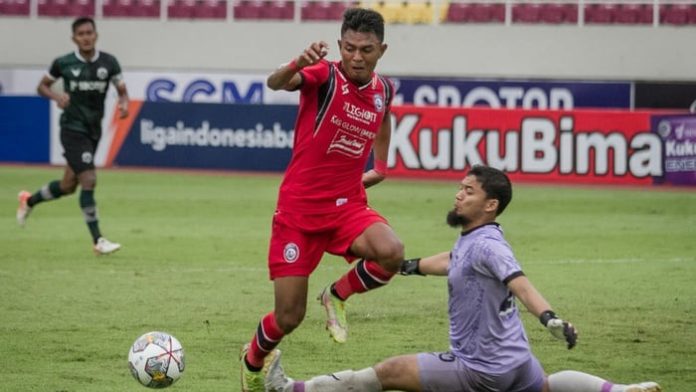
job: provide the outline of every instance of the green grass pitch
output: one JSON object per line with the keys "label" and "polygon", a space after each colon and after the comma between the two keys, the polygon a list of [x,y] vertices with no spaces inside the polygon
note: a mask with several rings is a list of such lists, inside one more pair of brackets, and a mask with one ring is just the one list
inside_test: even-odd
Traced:
{"label": "green grass pitch", "polygon": [[[0,166],[0,305],[0,391],[144,391],[128,373],[127,351],[136,337],[150,330],[164,330],[178,337],[186,350],[187,370],[171,391],[239,391],[238,351],[250,339],[261,316],[272,309],[272,285],[267,276],[266,257],[271,220],[280,176],[101,170],[96,195],[103,234],[125,247],[113,256],[94,257],[75,195],[36,207],[23,230],[15,224],[16,193],[21,189],[35,190],[63,173],[61,168]],[[526,273],[562,317],[574,322],[580,333],[579,345],[570,351],[552,337],[526,311],[522,314],[534,351],[548,373],[573,368],[620,382],[656,380],[669,392],[692,392],[696,383],[696,193],[692,189],[620,189],[516,185],[512,204],[499,220]],[[341,259],[326,256],[310,281],[310,297],[305,322],[280,345],[287,374],[299,379],[348,368],[360,369],[393,354],[447,350],[446,280],[435,277],[396,277],[386,288],[351,298],[347,312],[352,331],[345,346],[332,343],[323,327],[323,313],[313,296],[349,268]],[[369,191],[371,204],[388,219],[405,244],[409,258],[449,250],[458,233],[444,224],[444,214],[451,208],[457,182],[433,182],[390,179]]]}

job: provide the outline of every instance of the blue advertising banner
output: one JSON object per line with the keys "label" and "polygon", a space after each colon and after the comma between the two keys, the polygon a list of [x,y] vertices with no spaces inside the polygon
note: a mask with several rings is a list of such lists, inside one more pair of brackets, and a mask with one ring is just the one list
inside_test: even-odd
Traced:
{"label": "blue advertising banner", "polygon": [[664,149],[664,176],[658,180],[669,184],[678,185],[696,185],[696,115],[671,115],[667,116],[652,116],[652,129],[662,138]]}
{"label": "blue advertising banner", "polygon": [[49,126],[49,101],[39,97],[24,97],[0,96],[0,161],[11,162],[48,163],[50,154],[49,145],[50,141]]}
{"label": "blue advertising banner", "polygon": [[537,81],[475,80],[432,78],[391,78],[397,89],[394,104],[433,105],[447,107],[465,107],[478,106],[496,108],[553,109],[594,108],[631,108],[631,84],[627,82],[583,82]]}
{"label": "blue advertising banner", "polygon": [[258,171],[283,171],[290,159],[294,133],[293,129],[297,107],[292,105],[237,105],[142,102],[135,114],[131,125],[124,129],[118,129],[109,160],[110,164],[123,165],[218,169]]}

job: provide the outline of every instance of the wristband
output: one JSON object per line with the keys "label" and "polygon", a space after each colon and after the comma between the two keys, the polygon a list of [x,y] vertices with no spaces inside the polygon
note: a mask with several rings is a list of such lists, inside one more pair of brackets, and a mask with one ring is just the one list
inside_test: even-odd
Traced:
{"label": "wristband", "polygon": [[378,173],[383,176],[386,176],[387,170],[387,163],[386,161],[375,158],[374,161],[374,170]]}
{"label": "wristband", "polygon": [[542,312],[540,316],[539,315],[539,320],[544,327],[546,327],[549,321],[557,318],[556,314],[551,310],[545,310],[547,311]]}

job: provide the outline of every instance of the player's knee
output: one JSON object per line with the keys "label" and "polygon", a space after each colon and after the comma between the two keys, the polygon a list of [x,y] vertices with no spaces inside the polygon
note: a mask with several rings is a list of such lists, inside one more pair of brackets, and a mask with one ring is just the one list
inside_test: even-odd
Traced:
{"label": "player's knee", "polygon": [[386,241],[380,244],[378,251],[378,260],[383,267],[389,270],[398,271],[404,258],[404,246],[402,242],[396,238],[391,241]]}
{"label": "player's knee", "polygon": [[378,378],[383,387],[388,387],[401,384],[404,378],[412,376],[408,372],[409,369],[405,368],[402,363],[394,358],[389,358],[375,365],[374,368]]}
{"label": "player's knee", "polygon": [[278,312],[276,309],[276,322],[278,326],[285,334],[289,334],[291,332],[299,326],[303,320],[305,315],[305,309],[303,308],[301,309],[295,309],[292,311],[284,311]]}
{"label": "player's knee", "polygon": [[75,183],[61,183],[60,186],[60,190],[63,194],[64,195],[68,195],[73,194],[76,190],[77,186],[77,182],[73,182]]}

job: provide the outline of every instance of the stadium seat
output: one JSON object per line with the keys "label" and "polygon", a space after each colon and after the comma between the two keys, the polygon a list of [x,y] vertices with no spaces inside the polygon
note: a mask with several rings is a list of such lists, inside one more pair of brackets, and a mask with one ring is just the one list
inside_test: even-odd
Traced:
{"label": "stadium seat", "polygon": [[432,3],[429,1],[421,2],[423,1],[415,1],[407,3],[405,14],[405,22],[409,24],[431,24],[433,20],[433,10]]}
{"label": "stadium seat", "polygon": [[171,0],[167,8],[167,17],[171,19],[188,19],[193,18],[194,12],[198,5],[196,0]]}
{"label": "stadium seat", "polygon": [[28,16],[30,12],[30,5],[28,0],[0,0],[0,15],[7,16]]}
{"label": "stadium seat", "polygon": [[540,16],[542,9],[545,5],[538,3],[519,3],[513,5],[512,10],[512,19],[513,23],[540,23]]}
{"label": "stadium seat", "polygon": [[402,2],[386,1],[380,1],[372,5],[371,8],[381,14],[387,24],[399,24],[406,23],[406,8],[408,4],[406,1]]}
{"label": "stadium seat", "polygon": [[691,22],[690,19],[690,11],[691,5],[687,4],[669,4],[665,5],[660,5],[660,23],[674,25],[678,26],[685,25]]}
{"label": "stadium seat", "polygon": [[134,0],[133,6],[131,8],[131,15],[137,17],[156,18],[160,18],[161,8],[160,0]]}
{"label": "stadium seat", "polygon": [[505,4],[473,3],[462,3],[452,2],[449,7],[447,16],[447,20],[452,22],[483,23],[487,23],[504,22],[505,18]]}
{"label": "stadium seat", "polygon": [[300,16],[301,20],[306,21],[319,21],[328,19],[329,2],[309,1],[305,1],[301,3],[300,10]]}
{"label": "stadium seat", "polygon": [[448,7],[445,19],[446,22],[457,23],[468,22],[471,17],[471,8],[469,4],[457,2],[451,2]]}
{"label": "stadium seat", "polygon": [[318,21],[327,20],[341,20],[344,12],[348,5],[346,2],[342,1],[319,0],[319,1],[312,0],[301,3],[301,19],[304,20]]}
{"label": "stadium seat", "polygon": [[470,21],[476,23],[490,23],[505,22],[505,4],[471,3],[470,17]]}
{"label": "stadium seat", "polygon": [[556,24],[573,24],[577,23],[578,17],[578,9],[577,4],[565,3],[546,3],[542,5],[539,14],[539,20],[541,23]]}
{"label": "stadium seat", "polygon": [[66,15],[75,17],[84,16],[95,16],[95,7],[94,0],[70,0],[66,8]]}
{"label": "stadium seat", "polygon": [[585,7],[585,24],[610,24],[614,23],[616,4],[586,4]]}
{"label": "stadium seat", "polygon": [[652,23],[652,6],[645,4],[620,4],[615,11],[615,23],[622,24],[648,24]]}
{"label": "stadium seat", "polygon": [[243,0],[239,0],[234,6],[233,10],[235,19],[240,19],[244,20],[249,19],[259,19],[261,14],[262,3],[261,1]]}
{"label": "stadium seat", "polygon": [[68,9],[68,5],[69,5],[67,0],[38,0],[38,15],[43,16],[54,17],[67,16]]}
{"label": "stadium seat", "polygon": [[294,4],[292,1],[272,0],[267,0],[262,4],[259,17],[261,19],[286,20],[292,20],[294,16]]}
{"label": "stadium seat", "polygon": [[572,4],[566,3],[561,6],[563,11],[564,19],[565,23],[576,24],[578,21],[578,17],[579,9],[577,4]]}
{"label": "stadium seat", "polygon": [[194,9],[193,18],[219,19],[225,19],[227,15],[227,4],[225,0],[202,0],[199,5],[199,6]]}
{"label": "stadium seat", "polygon": [[120,17],[129,16],[131,13],[131,8],[132,0],[104,0],[103,5],[102,12],[104,17]]}

